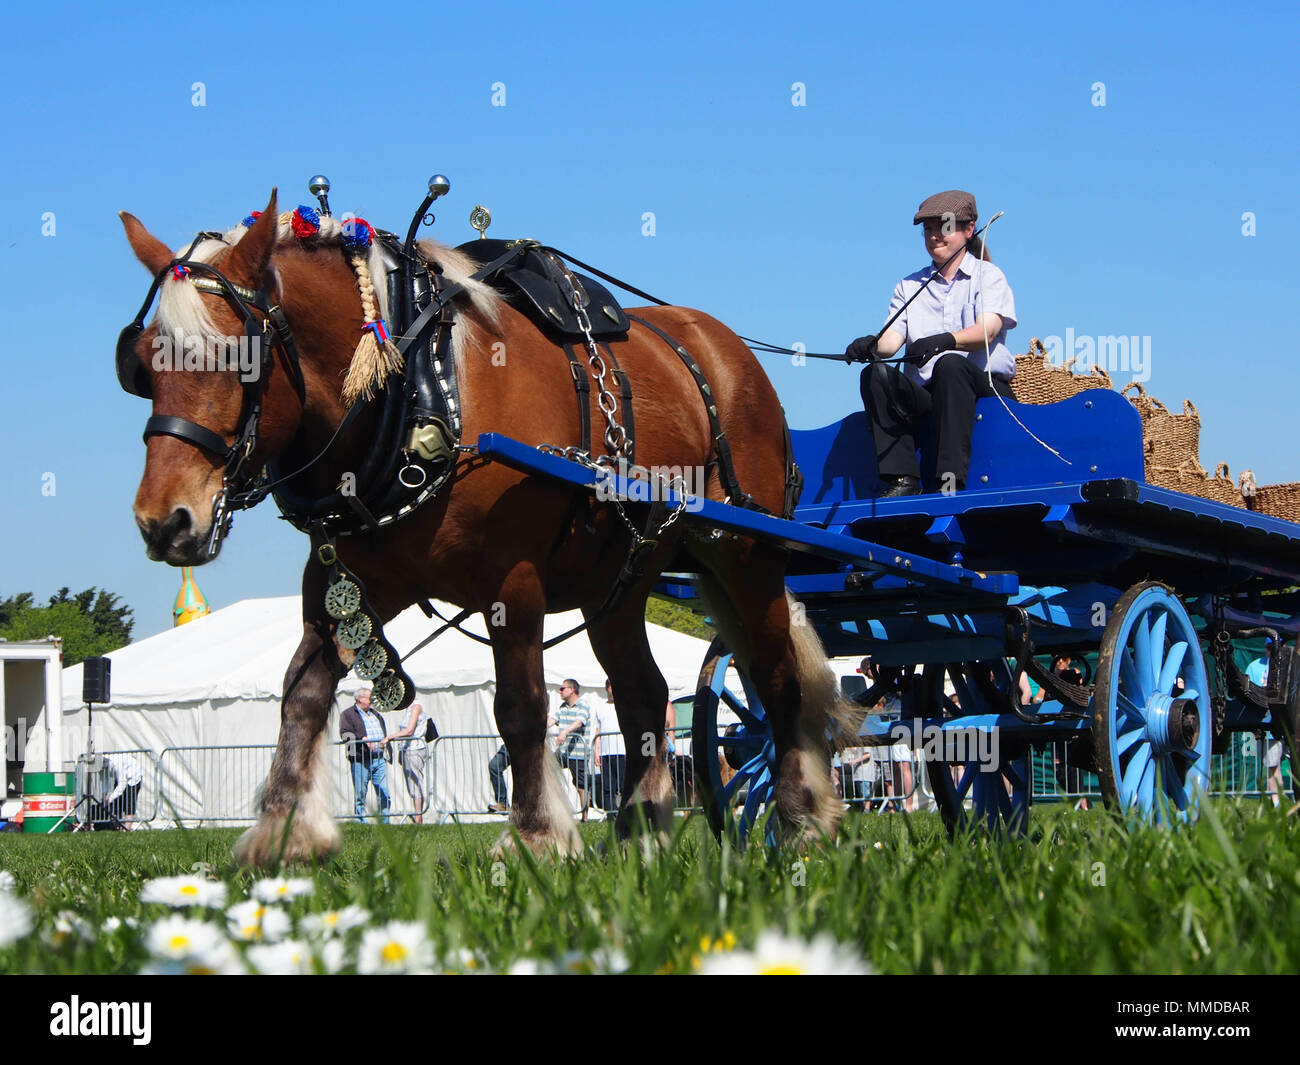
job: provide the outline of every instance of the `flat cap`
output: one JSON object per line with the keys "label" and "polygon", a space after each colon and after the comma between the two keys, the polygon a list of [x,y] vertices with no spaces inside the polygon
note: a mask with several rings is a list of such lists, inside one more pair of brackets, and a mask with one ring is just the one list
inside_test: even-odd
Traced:
{"label": "flat cap", "polygon": [[962,190],[947,190],[933,195],[922,202],[914,216],[914,224],[920,224],[924,219],[940,218],[950,214],[958,223],[974,222],[978,217],[975,199],[973,195]]}

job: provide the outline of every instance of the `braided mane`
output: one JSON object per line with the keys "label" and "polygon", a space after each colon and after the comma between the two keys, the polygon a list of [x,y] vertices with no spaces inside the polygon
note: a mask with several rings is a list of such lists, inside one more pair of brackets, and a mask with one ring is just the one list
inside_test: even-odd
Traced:
{"label": "braided mane", "polygon": [[[343,382],[342,397],[347,404],[369,399],[381,391],[389,376],[403,370],[403,358],[388,335],[388,267],[380,243],[374,239],[371,226],[363,218],[322,216],[310,207],[300,206],[296,210],[281,213],[277,219],[276,246],[340,247],[355,275],[362,307],[363,330]],[[178,345],[189,335],[221,340],[198,289],[180,279],[169,279],[161,288],[156,323],[161,333],[168,333]],[[433,241],[425,240],[417,244],[421,256],[429,263],[437,263],[448,281],[462,285],[474,309],[493,326],[500,324],[500,296],[489,285],[471,278],[476,266],[466,255]],[[255,212],[217,238],[200,239],[189,258],[209,263],[241,240],[258,216]],[[459,355],[465,328],[458,317],[452,333],[453,353]]]}

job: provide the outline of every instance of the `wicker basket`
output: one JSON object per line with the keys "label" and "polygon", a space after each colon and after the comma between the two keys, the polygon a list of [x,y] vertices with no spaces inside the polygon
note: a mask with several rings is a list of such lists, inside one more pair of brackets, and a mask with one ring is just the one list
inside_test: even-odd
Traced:
{"label": "wicker basket", "polygon": [[1219,463],[1213,476],[1207,473],[1193,460],[1179,467],[1154,466],[1147,471],[1147,482],[1158,487],[1171,489],[1221,504],[1244,507],[1246,503],[1239,488],[1232,480],[1226,463]]}
{"label": "wicker basket", "polygon": [[1249,504],[1251,509],[1270,516],[1300,523],[1300,481],[1280,484],[1261,486],[1255,489],[1255,494]]}
{"label": "wicker basket", "polygon": [[1154,397],[1149,397],[1150,413],[1143,419],[1144,453],[1148,465],[1179,468],[1191,460],[1199,464],[1199,446],[1200,420],[1199,413],[1190,399],[1185,399],[1183,414],[1171,413],[1164,404]]}
{"label": "wicker basket", "polygon": [[1074,374],[1070,368],[1074,360],[1069,360],[1065,365],[1057,365],[1047,361],[1047,352],[1039,338],[1032,338],[1029,353],[1016,357],[1016,372],[1011,382],[1012,395],[1018,402],[1034,405],[1045,405],[1069,398],[1083,391],[1098,388],[1113,388],[1113,382],[1104,368],[1095,366],[1090,374]]}

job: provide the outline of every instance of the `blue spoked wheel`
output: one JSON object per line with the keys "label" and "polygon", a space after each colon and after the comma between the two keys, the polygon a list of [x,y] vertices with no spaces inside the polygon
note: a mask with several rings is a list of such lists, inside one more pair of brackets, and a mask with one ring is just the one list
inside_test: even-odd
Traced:
{"label": "blue spoked wheel", "polygon": [[1102,639],[1093,702],[1093,744],[1103,797],[1110,807],[1143,822],[1167,823],[1194,818],[1209,781],[1212,727],[1209,685],[1198,635],[1182,603],[1167,585],[1144,581],[1127,590],[1113,609]]}
{"label": "blue spoked wheel", "polygon": [[[732,655],[720,639],[715,639],[710,646],[698,682],[692,720],[692,746],[695,780],[708,822],[717,837],[728,831],[739,843],[745,840],[763,810],[773,800],[776,772],[774,742],[765,712],[756,689],[738,668],[742,690],[736,692],[727,686],[728,670],[733,663]],[[727,708],[740,720],[720,726],[719,719],[729,719],[720,709]],[[770,818],[767,833],[769,843],[775,843],[775,826]]]}
{"label": "blue spoked wheel", "polygon": [[[936,805],[951,836],[974,822],[993,834],[1022,835],[1027,831],[1032,782],[1028,745],[1021,744],[1013,748],[997,734],[949,733],[942,744],[932,739],[920,748]],[[923,690],[927,692],[926,707],[934,717],[949,720],[972,714],[1007,713],[1004,694],[1013,681],[1005,660],[925,666]],[[954,692],[946,693],[945,678],[949,681]]]}

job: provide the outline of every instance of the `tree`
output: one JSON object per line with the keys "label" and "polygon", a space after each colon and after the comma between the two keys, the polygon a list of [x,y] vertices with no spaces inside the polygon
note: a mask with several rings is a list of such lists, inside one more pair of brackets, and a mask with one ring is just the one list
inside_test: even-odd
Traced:
{"label": "tree", "polygon": [[647,602],[646,621],[708,641],[715,637],[715,631],[706,618],[693,612],[675,600],[653,595]]}
{"label": "tree", "polygon": [[22,593],[0,601],[0,636],[11,641],[40,640],[50,635],[61,638],[63,647],[64,666],[75,664],[90,656],[106,654],[129,643],[134,622],[132,609],[120,604],[120,596],[92,587],[72,596],[66,586],[50,597],[48,606],[35,607],[33,593]]}

